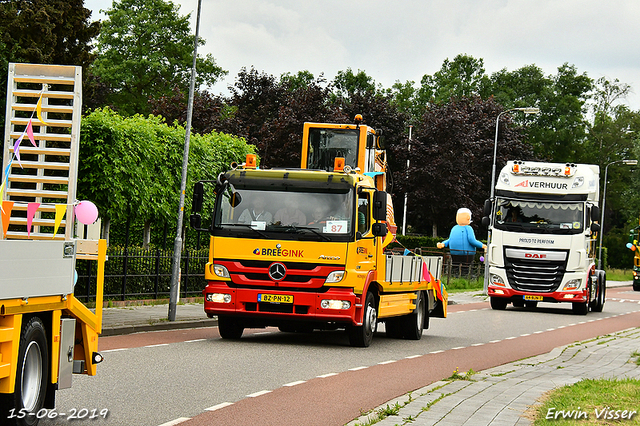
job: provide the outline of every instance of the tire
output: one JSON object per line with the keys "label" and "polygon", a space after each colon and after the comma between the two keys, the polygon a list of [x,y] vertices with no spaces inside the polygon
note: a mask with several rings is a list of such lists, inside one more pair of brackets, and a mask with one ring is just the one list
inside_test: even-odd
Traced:
{"label": "tire", "polygon": [[218,327],[220,336],[224,339],[235,340],[240,339],[244,331],[244,327],[240,325],[237,319],[225,316],[218,316]]}
{"label": "tire", "polygon": [[636,291],[640,291],[640,281],[637,281],[637,283],[634,279],[633,286],[633,290]]}
{"label": "tire", "polygon": [[363,322],[361,326],[350,326],[347,330],[351,346],[358,347],[368,347],[371,343],[377,327],[377,309],[375,297],[372,292],[368,292],[365,300],[363,318]]}
{"label": "tire", "polygon": [[[2,407],[1,411],[4,419],[11,425],[30,426],[37,425],[39,420],[36,415],[44,406],[49,370],[49,353],[45,327],[41,320],[37,317],[32,317],[22,328],[18,354],[15,387],[14,394],[2,395]],[[25,417],[8,419],[11,408],[15,414],[26,413]]]}
{"label": "tire", "polygon": [[422,292],[419,292],[415,303],[416,309],[410,314],[402,317],[404,338],[410,340],[419,340],[421,339],[424,327],[425,315],[427,311],[425,308],[425,299]]}
{"label": "tire", "polygon": [[403,337],[401,319],[401,317],[395,317],[393,318],[389,318],[385,320],[385,324],[386,336],[389,338],[393,338],[398,339]]}
{"label": "tire", "polygon": [[490,301],[491,307],[494,310],[505,310],[508,303],[507,299],[495,297],[490,297]]}
{"label": "tire", "polygon": [[606,297],[606,271],[598,271],[597,276],[598,274],[598,280],[597,295],[593,305],[591,309],[594,312],[602,312],[604,305]]}
{"label": "tire", "polygon": [[583,303],[572,303],[572,310],[574,314],[579,315],[585,315],[588,313],[589,309],[589,305],[588,301]]}

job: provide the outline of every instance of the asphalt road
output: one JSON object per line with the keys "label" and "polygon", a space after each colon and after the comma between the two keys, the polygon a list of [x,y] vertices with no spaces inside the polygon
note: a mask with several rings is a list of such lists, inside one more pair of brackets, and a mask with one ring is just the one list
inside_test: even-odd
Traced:
{"label": "asphalt road", "polygon": [[[105,357],[96,377],[74,376],[73,387],[57,393],[57,411],[65,414],[85,408],[90,413],[109,409],[108,417],[91,420],[91,424],[156,426],[187,419],[181,426],[221,424],[342,425],[366,411],[394,397],[451,375],[455,368],[479,370],[546,352],[557,346],[640,325],[640,294],[627,288],[608,290],[604,312],[578,316],[572,314],[569,304],[541,304],[534,310],[509,308],[504,311],[492,311],[486,303],[451,306],[448,319],[431,319],[431,325],[420,341],[386,339],[381,327],[370,348],[351,348],[344,332],[315,332],[311,334],[280,333],[277,329],[247,330],[240,341],[220,340],[216,328],[168,331],[100,338],[100,351]],[[68,424],[67,415],[42,424]]]}

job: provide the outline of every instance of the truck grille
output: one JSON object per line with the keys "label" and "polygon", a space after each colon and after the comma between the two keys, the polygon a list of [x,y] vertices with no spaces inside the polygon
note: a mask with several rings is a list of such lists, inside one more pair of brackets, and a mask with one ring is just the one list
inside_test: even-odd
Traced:
{"label": "truck grille", "polygon": [[275,261],[239,260],[232,261],[228,260],[216,260],[216,263],[222,264],[228,269],[231,279],[231,285],[236,287],[253,288],[284,288],[295,289],[299,291],[315,291],[324,286],[325,279],[332,271],[345,268],[337,265],[320,265],[311,263],[295,262],[277,262],[284,265],[286,269],[286,276],[280,281],[275,281],[269,277],[269,268]]}
{"label": "truck grille", "polygon": [[557,290],[561,283],[566,269],[568,254],[566,251],[546,251],[532,250],[510,249],[505,248],[505,266],[507,278],[510,285],[515,290],[531,292],[552,292]]}

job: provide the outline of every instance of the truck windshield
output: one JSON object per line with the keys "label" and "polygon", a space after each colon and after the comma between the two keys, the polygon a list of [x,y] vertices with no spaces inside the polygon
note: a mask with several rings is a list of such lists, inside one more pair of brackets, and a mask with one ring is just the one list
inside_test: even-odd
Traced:
{"label": "truck windshield", "polygon": [[245,188],[237,190],[232,187],[219,195],[216,204],[212,234],[220,236],[231,236],[245,238],[320,241],[349,241],[351,237],[354,212],[354,193],[352,187],[340,192],[315,192],[309,188],[304,192],[288,190],[284,191]]}
{"label": "truck windshield", "polygon": [[333,171],[335,157],[343,157],[345,160],[345,164],[353,168],[357,167],[358,143],[358,131],[354,129],[331,129],[311,128],[309,133],[307,169],[319,169],[329,171]]}
{"label": "truck windshield", "polygon": [[567,203],[505,199],[497,198],[496,205],[494,223],[495,228],[508,231],[534,233],[571,234],[577,234],[582,232],[584,228],[584,205],[580,203]]}

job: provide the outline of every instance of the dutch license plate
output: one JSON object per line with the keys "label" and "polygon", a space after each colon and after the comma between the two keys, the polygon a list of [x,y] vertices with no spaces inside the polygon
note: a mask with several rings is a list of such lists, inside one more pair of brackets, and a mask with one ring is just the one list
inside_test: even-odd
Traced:
{"label": "dutch license plate", "polygon": [[543,300],[543,296],[533,295],[525,295],[524,298],[524,300],[531,301],[541,301]]}
{"label": "dutch license plate", "polygon": [[278,303],[282,303],[293,304],[293,295],[286,295],[266,294],[258,294],[258,302]]}

